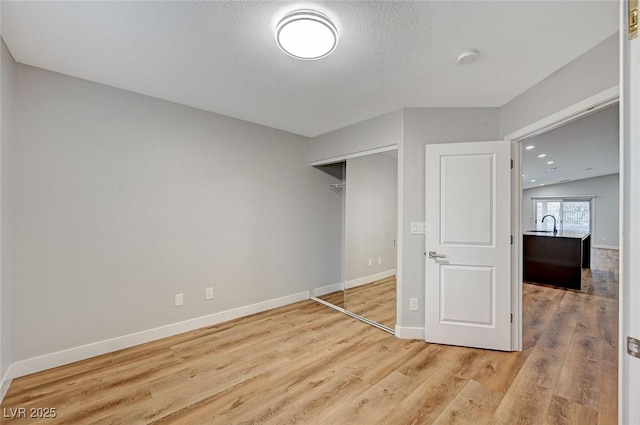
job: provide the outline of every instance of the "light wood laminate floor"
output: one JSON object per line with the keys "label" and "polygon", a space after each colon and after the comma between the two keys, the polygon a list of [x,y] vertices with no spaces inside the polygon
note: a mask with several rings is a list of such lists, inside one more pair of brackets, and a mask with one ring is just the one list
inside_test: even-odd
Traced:
{"label": "light wood laminate floor", "polygon": [[345,290],[344,299],[344,308],[352,312],[391,329],[395,329],[396,319],[396,277],[392,276],[369,283]]}
{"label": "light wood laminate floor", "polygon": [[584,276],[592,281],[583,292],[524,284],[524,352],[509,353],[431,344],[415,340],[402,340],[310,300],[124,350],[14,380],[2,405],[4,416],[18,408],[57,408],[56,419],[2,418],[2,424],[367,424],[555,424],[600,425],[617,423],[617,287],[617,272],[612,269],[614,253],[601,254],[592,271]]}

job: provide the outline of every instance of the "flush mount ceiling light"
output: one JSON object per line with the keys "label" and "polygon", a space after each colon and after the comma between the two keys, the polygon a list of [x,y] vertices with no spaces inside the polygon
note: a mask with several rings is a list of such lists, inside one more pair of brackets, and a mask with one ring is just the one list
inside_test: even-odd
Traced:
{"label": "flush mount ceiling light", "polygon": [[336,28],[330,20],[323,14],[319,12],[311,10],[296,10],[285,15],[279,22],[276,27],[275,34],[276,42],[281,49],[288,55],[298,59],[307,60],[311,60],[323,58],[335,50],[338,40],[338,33]]}

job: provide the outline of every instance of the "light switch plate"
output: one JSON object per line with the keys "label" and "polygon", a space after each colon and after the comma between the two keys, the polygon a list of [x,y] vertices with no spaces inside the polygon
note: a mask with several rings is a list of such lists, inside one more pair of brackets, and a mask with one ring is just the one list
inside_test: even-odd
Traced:
{"label": "light switch plate", "polygon": [[425,223],[423,222],[411,222],[410,233],[413,234],[425,234]]}
{"label": "light switch plate", "polygon": [[640,340],[637,339],[632,337],[627,337],[627,353],[632,356],[638,358],[640,358]]}

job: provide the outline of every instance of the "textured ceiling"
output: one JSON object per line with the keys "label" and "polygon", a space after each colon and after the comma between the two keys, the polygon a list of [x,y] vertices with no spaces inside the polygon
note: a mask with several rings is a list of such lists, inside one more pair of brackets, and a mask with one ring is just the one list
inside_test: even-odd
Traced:
{"label": "textured ceiling", "polygon": [[[499,1],[458,1],[250,2],[242,1],[182,2],[64,2],[2,1],[2,35],[15,58],[19,62],[311,137],[403,107],[501,106],[617,31],[617,1],[604,1]],[[314,8],[328,15],[338,27],[340,40],[336,51],[319,61],[300,61],[283,54],[275,44],[273,30],[280,16],[297,8]],[[463,67],[455,64],[458,53],[474,48],[482,54],[477,62]]]}
{"label": "textured ceiling", "polygon": [[[558,183],[568,179],[576,180],[617,173],[619,172],[619,107],[615,105],[523,142],[523,146],[536,146],[530,150],[523,150],[523,170],[524,174],[523,187],[528,188],[536,187],[542,184],[547,185]],[[542,153],[547,155],[543,158],[537,158]],[[548,166],[547,161],[555,161]]]}

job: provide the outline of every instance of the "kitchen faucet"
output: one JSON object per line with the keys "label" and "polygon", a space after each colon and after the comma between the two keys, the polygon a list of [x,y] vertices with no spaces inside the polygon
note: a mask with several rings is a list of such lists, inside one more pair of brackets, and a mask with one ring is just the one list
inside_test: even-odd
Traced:
{"label": "kitchen faucet", "polygon": [[556,234],[557,234],[558,231],[556,225],[556,218],[552,215],[544,215],[546,216],[542,217],[541,222],[544,223],[545,218],[549,217],[553,218],[554,224],[553,229],[553,233]]}

